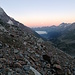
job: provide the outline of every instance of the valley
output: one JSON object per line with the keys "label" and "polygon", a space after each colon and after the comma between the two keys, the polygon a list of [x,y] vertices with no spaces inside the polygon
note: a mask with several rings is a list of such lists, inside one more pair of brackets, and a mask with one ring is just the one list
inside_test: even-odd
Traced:
{"label": "valley", "polygon": [[75,55],[75,23],[70,24],[72,23],[62,23],[58,26],[44,27],[38,28],[34,28],[32,29],[36,31],[37,29],[38,31],[41,30],[42,30],[47,32],[47,34],[40,34],[40,36],[41,36],[49,41],[53,42],[53,44],[56,48],[57,47],[67,53],[74,57]]}

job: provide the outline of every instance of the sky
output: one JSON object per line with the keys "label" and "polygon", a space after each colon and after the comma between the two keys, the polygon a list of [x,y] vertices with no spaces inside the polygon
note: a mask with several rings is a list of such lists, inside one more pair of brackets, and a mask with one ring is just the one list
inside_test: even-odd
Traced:
{"label": "sky", "polygon": [[40,27],[45,26],[58,25],[63,22],[70,23],[75,22],[75,0],[0,0],[0,7],[2,7],[8,15],[12,17],[18,21],[29,27]]}

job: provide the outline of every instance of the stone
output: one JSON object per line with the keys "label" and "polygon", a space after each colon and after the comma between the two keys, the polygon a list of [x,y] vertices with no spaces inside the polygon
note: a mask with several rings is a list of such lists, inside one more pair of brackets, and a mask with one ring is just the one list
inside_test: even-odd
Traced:
{"label": "stone", "polygon": [[0,62],[3,63],[4,62],[5,64],[6,60],[5,58],[0,58]]}
{"label": "stone", "polygon": [[55,64],[60,64],[60,61],[58,60],[56,60],[52,63]]}
{"label": "stone", "polygon": [[12,72],[12,69],[8,68],[9,71]]}
{"label": "stone", "polygon": [[71,75],[71,73],[70,69],[67,69],[67,71],[68,75]]}
{"label": "stone", "polygon": [[24,60],[23,57],[22,57],[19,55],[15,55],[15,59],[18,60]]}
{"label": "stone", "polygon": [[17,73],[21,73],[22,71],[20,68],[16,68],[16,71]]}
{"label": "stone", "polygon": [[74,71],[75,71],[75,68],[71,69]]}
{"label": "stone", "polygon": [[35,58],[31,56],[30,59],[34,62],[37,60]]}
{"label": "stone", "polygon": [[0,42],[0,49],[2,49],[2,44]]}
{"label": "stone", "polygon": [[16,49],[14,49],[14,53],[17,54],[19,51]]}
{"label": "stone", "polygon": [[54,64],[53,67],[58,69],[62,69],[60,65],[56,64]]}
{"label": "stone", "polygon": [[20,61],[18,62],[22,65],[26,65],[28,63],[24,61]]}
{"label": "stone", "polygon": [[8,75],[11,75],[11,72],[8,72]]}
{"label": "stone", "polygon": [[3,54],[0,54],[0,58],[3,58]]}
{"label": "stone", "polygon": [[2,64],[0,62],[0,70],[2,68]]}
{"label": "stone", "polygon": [[25,71],[29,71],[30,70],[30,66],[28,65],[24,65],[23,68]]}
{"label": "stone", "polygon": [[5,64],[8,65],[12,68],[15,67],[14,63],[10,61],[7,61],[9,62]]}
{"label": "stone", "polygon": [[9,47],[9,45],[7,44],[5,44],[8,49]]}
{"label": "stone", "polygon": [[50,57],[47,55],[43,55],[43,59],[46,61],[48,61],[51,65]]}
{"label": "stone", "polygon": [[43,41],[40,37],[37,42],[38,42],[42,43]]}
{"label": "stone", "polygon": [[14,67],[17,68],[22,68],[22,66],[19,62],[15,62],[17,63],[14,63]]}
{"label": "stone", "polygon": [[31,70],[30,69],[29,75],[35,75],[33,71]]}
{"label": "stone", "polygon": [[51,65],[50,64],[46,64],[46,67],[49,69]]}
{"label": "stone", "polygon": [[25,45],[28,43],[26,42],[22,43]]}
{"label": "stone", "polygon": [[73,71],[73,75],[75,75],[75,71]]}
{"label": "stone", "polygon": [[36,53],[35,52],[36,57],[40,57],[40,55]]}
{"label": "stone", "polygon": [[[57,71],[57,75],[64,75],[63,71],[58,69]],[[68,75],[69,75],[69,74],[68,73]]]}
{"label": "stone", "polygon": [[19,56],[23,58],[24,57],[22,53],[20,51]]}

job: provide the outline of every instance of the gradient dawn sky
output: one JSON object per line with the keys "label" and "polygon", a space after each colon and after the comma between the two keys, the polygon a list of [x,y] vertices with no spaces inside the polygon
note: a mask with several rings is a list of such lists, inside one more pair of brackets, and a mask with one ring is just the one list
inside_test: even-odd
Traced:
{"label": "gradient dawn sky", "polygon": [[34,27],[45,26],[58,25],[63,22],[65,22],[70,23],[75,22],[75,0],[0,0],[0,5],[5,11],[8,15],[12,17],[18,21],[19,21],[29,27]]}

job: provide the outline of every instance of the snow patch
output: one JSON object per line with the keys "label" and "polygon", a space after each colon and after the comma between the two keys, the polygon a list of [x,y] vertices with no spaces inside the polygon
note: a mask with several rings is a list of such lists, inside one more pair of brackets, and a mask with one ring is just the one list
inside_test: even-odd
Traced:
{"label": "snow patch", "polygon": [[30,68],[34,73],[36,75],[41,75],[37,70],[30,66]]}
{"label": "snow patch", "polygon": [[10,20],[6,23],[13,25],[15,24]]}
{"label": "snow patch", "polygon": [[47,34],[47,32],[45,31],[35,31],[39,34]]}

